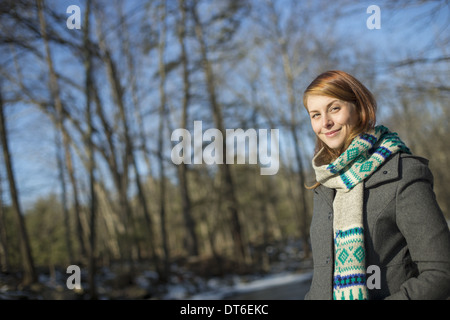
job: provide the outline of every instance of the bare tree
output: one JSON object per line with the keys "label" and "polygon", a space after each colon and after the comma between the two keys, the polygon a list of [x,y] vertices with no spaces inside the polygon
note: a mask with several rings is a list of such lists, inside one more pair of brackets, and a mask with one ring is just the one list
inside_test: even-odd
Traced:
{"label": "bare tree", "polygon": [[[303,163],[303,159],[301,153],[301,142],[299,138],[299,133],[297,127],[300,122],[297,117],[300,106],[297,100],[297,92],[295,84],[295,79],[294,68],[304,68],[304,66],[295,66],[294,67],[288,52],[288,42],[290,38],[290,34],[284,34],[280,28],[280,18],[275,9],[273,1],[269,1],[269,6],[271,10],[271,21],[274,28],[274,34],[278,40],[279,50],[281,54],[283,70],[285,79],[287,96],[289,107],[289,116],[287,122],[288,128],[293,140],[293,146],[295,154],[295,157],[298,168],[298,184],[303,187],[306,183],[305,174],[305,167]],[[303,240],[303,249],[307,258],[310,254],[309,243],[309,214],[308,201],[305,188],[299,188],[301,207],[299,211],[301,235]],[[301,73],[302,69],[296,73]]]}
{"label": "bare tree", "polygon": [[31,251],[27,230],[25,224],[19,199],[18,191],[16,185],[11,156],[8,143],[7,134],[7,130],[5,126],[4,108],[2,92],[2,88],[0,86],[0,133],[3,152],[3,156],[5,163],[8,178],[10,194],[11,197],[13,210],[17,220],[17,226],[19,230],[21,255],[23,268],[24,271],[22,281],[22,285],[29,285],[37,281],[37,276]]}
{"label": "bare tree", "polygon": [[[101,24],[102,13],[98,7],[95,13],[98,15],[97,24],[97,33],[99,41],[99,48],[101,51],[101,57],[106,69],[108,83],[111,89],[113,100],[118,112],[116,117],[117,121],[116,125],[122,129],[122,135],[118,132],[114,132],[107,122],[104,116],[104,107],[101,103],[97,92],[94,93],[94,100],[96,101],[98,114],[100,116],[102,124],[107,135],[109,151],[102,149],[101,152],[109,166],[110,172],[113,178],[114,183],[118,192],[119,208],[124,228],[124,247],[122,251],[123,257],[126,261],[127,265],[123,264],[124,269],[129,269],[129,274],[133,274],[134,265],[133,258],[133,249],[138,247],[136,237],[132,236],[135,234],[135,227],[133,213],[128,196],[129,176],[129,168],[131,164],[132,150],[126,107],[124,99],[125,91],[120,78],[118,64],[115,60],[105,37],[104,31]],[[113,140],[113,135],[118,135],[120,144]],[[123,145],[124,150],[120,150]]]}
{"label": "bare tree", "polygon": [[46,56],[45,56],[48,67],[50,80],[49,83],[49,89],[56,108],[56,116],[57,130],[55,140],[56,138],[57,150],[57,161],[62,192],[61,197],[61,202],[63,207],[64,221],[64,225],[66,229],[65,236],[69,259],[73,259],[73,252],[70,237],[71,231],[70,233],[69,217],[67,201],[67,196],[65,178],[65,171],[63,165],[63,161],[58,153],[61,146],[59,134],[62,134],[64,141],[62,142],[66,156],[69,161],[69,141],[67,133],[64,129],[64,123],[62,103],[60,95],[60,91],[57,77],[54,69],[54,65],[47,35],[47,29],[45,17],[43,11],[43,5],[41,0],[38,0],[38,12],[40,25],[40,29],[45,48]]}
{"label": "bare tree", "polygon": [[3,186],[2,188],[3,178],[0,173],[0,271],[5,273],[9,271],[9,256],[8,241],[6,231],[6,220],[4,207],[3,194]]}
{"label": "bare tree", "polygon": [[[181,14],[181,19],[178,23],[178,30],[177,34],[179,43],[181,49],[181,53],[180,57],[183,70],[183,94],[184,92],[182,103],[182,116],[181,127],[186,129],[188,120],[188,109],[190,102],[191,95],[190,91],[191,85],[189,78],[190,74],[188,66],[188,56],[186,48],[186,32],[187,6],[184,0],[179,0],[179,10]],[[188,243],[187,245],[189,254],[195,256],[199,254],[198,241],[196,233],[196,223],[192,216],[192,205],[188,185],[188,166],[183,162],[178,166],[178,177],[180,185],[181,196],[183,215],[185,222],[188,235]]]}
{"label": "bare tree", "polygon": [[97,198],[95,190],[95,165],[93,139],[93,126],[91,101],[92,97],[92,85],[93,81],[92,74],[92,54],[90,50],[91,44],[89,36],[90,28],[90,13],[92,2],[88,0],[86,4],[86,9],[84,19],[84,31],[83,35],[84,53],[85,82],[86,118],[88,127],[86,137],[86,147],[88,163],[89,187],[89,193],[90,197],[89,206],[89,225],[90,229],[89,238],[89,244],[88,279],[90,294],[90,298],[94,300],[98,299],[96,280],[96,247],[97,211]]}
{"label": "bare tree", "polygon": [[[129,78],[130,88],[136,121],[138,125],[138,130],[136,140],[133,141],[131,135],[128,135],[129,143],[132,147],[133,156],[132,154],[131,159],[135,175],[135,179],[138,195],[139,203],[142,208],[145,222],[145,226],[148,233],[148,240],[146,242],[150,248],[151,259],[160,278],[164,272],[163,268],[160,265],[160,260],[156,249],[157,241],[154,229],[154,221],[150,207],[150,201],[146,195],[146,187],[141,178],[141,175],[138,169],[137,158],[136,152],[140,149],[143,151],[143,157],[149,171],[151,172],[151,163],[147,144],[148,144],[143,124],[142,115],[138,93],[137,76],[138,70],[136,66],[135,50],[132,50],[131,40],[127,21],[123,21],[122,25],[122,34],[124,37],[124,41],[123,45],[129,73]],[[121,12],[121,19],[125,18]]]}
{"label": "bare tree", "polygon": [[166,78],[164,58],[166,47],[166,21],[167,9],[165,4],[162,1],[157,10],[160,16],[159,22],[160,26],[158,50],[159,74],[160,74],[159,89],[160,102],[159,111],[158,142],[157,141],[158,149],[159,181],[160,196],[159,197],[160,228],[161,232],[164,257],[163,263],[165,272],[162,280],[166,280],[170,270],[170,256],[168,240],[166,216],[166,180],[165,167],[163,153],[163,140],[165,128],[166,114],[167,106],[165,84],[166,86]]}
{"label": "bare tree", "polygon": [[[197,3],[194,2],[191,9],[191,13],[194,21],[195,29],[195,33],[200,46],[200,57],[206,83],[209,102],[216,127],[220,132],[225,133],[225,126],[222,112],[222,108],[218,100],[216,82],[211,62],[208,56],[208,48],[205,37],[204,32],[205,27],[200,20],[198,12]],[[223,187],[223,192],[227,209],[230,215],[231,223],[231,231],[235,247],[235,253],[241,266],[247,258],[247,251],[240,220],[239,205],[235,192],[236,190],[230,165],[221,165],[220,170]],[[226,156],[226,144],[223,144],[222,154]],[[230,2],[230,7],[227,9],[238,9],[233,6],[237,3]],[[223,18],[219,13],[218,18]]]}

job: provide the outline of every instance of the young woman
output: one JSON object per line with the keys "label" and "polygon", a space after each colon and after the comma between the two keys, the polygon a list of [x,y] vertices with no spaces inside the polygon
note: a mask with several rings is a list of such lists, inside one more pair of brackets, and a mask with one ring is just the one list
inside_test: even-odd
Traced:
{"label": "young woman", "polygon": [[370,91],[352,75],[342,71],[328,71],[318,76],[305,90],[303,101],[309,115],[313,131],[317,136],[316,149],[312,164],[315,171],[316,183],[310,188],[314,190],[314,208],[310,231],[314,268],[312,283],[305,299],[361,300],[366,299],[446,299],[450,297],[450,231],[433,191],[433,178],[426,159],[413,155],[396,133],[381,125],[376,125],[376,102]]}

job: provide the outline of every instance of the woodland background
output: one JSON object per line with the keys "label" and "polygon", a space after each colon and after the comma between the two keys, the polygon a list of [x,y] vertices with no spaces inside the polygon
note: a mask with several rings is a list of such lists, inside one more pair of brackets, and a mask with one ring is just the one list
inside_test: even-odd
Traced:
{"label": "woodland background", "polygon": [[[302,100],[302,92],[317,74],[330,69],[342,69],[356,76],[375,94],[379,106],[378,121],[399,134],[415,154],[428,158],[435,180],[435,192],[446,218],[450,219],[450,171],[448,167],[450,155],[449,1],[328,1],[246,0],[51,1],[1,0],[0,5],[0,115],[1,151],[0,162],[0,256],[1,280],[4,288],[44,290],[39,281],[43,275],[55,278],[59,269],[64,273],[68,265],[80,265],[86,283],[83,298],[99,298],[98,280],[107,267],[117,275],[112,281],[118,289],[137,281],[134,276],[144,269],[154,273],[152,287],[172,281],[177,268],[183,268],[207,278],[220,275],[270,272],[277,256],[273,252],[295,242],[297,267],[310,260],[309,231],[312,209],[312,192],[303,187],[314,182],[310,164],[315,141]],[[195,120],[203,120],[203,128],[280,129],[280,170],[273,176],[260,175],[259,165],[174,165],[169,155],[172,149],[171,132],[178,127],[192,131]],[[381,29],[369,30],[365,24],[370,15],[365,9],[374,3],[381,8]],[[66,26],[68,5],[78,5],[81,10],[81,29],[71,29]],[[156,297],[153,291],[144,297]]]}

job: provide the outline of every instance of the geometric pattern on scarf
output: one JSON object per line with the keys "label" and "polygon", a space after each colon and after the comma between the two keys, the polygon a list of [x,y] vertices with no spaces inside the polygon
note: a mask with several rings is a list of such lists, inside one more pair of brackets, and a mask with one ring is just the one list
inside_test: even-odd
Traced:
{"label": "geometric pattern on scarf", "polygon": [[[333,163],[329,164],[327,170],[334,174],[339,174],[347,189],[351,189],[357,184],[369,176],[388,158],[394,153],[399,151],[411,153],[408,147],[403,143],[395,132],[390,132],[387,127],[379,125],[370,133],[365,133],[355,138],[345,152],[342,153]],[[380,140],[380,143],[376,143]]]}
{"label": "geometric pattern on scarf", "polygon": [[364,300],[368,298],[366,283],[366,276],[365,253],[363,219],[363,201],[364,187],[362,182],[374,172],[393,154],[397,152],[412,153],[396,134],[383,126],[377,126],[370,132],[362,134],[356,137],[345,151],[334,161],[329,165],[316,166],[315,161],[318,155],[313,160],[313,164],[316,174],[316,180],[325,186],[337,190],[333,203],[334,263],[333,286],[333,300]]}
{"label": "geometric pattern on scarf", "polygon": [[362,227],[355,227],[347,230],[337,230],[335,237],[335,261],[333,283],[333,300],[367,300],[366,276],[364,238],[364,231]]}

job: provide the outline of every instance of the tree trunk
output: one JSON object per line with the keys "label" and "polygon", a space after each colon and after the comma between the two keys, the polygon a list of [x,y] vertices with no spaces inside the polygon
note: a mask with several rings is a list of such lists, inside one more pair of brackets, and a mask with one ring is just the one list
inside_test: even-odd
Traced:
{"label": "tree trunk", "polygon": [[49,45],[46,22],[41,0],[40,0],[38,9],[41,35],[43,40],[46,54],[45,57],[49,72],[49,87],[53,102],[54,102],[56,110],[56,121],[57,130],[56,134],[57,154],[57,161],[60,181],[62,190],[61,199],[63,209],[64,221],[64,225],[66,229],[65,236],[66,246],[69,259],[73,258],[72,246],[70,238],[70,233],[69,214],[67,204],[67,200],[66,189],[63,160],[59,153],[61,147],[60,134],[63,134],[64,138],[64,148],[66,155],[69,147],[67,135],[63,133],[64,129],[64,121],[63,110],[58,81],[53,64],[52,56]]}
{"label": "tree trunk", "polygon": [[[110,166],[111,173],[114,179],[114,182],[118,192],[120,209],[120,213],[123,220],[125,229],[124,240],[124,248],[122,252],[125,256],[126,264],[123,265],[125,272],[134,273],[133,249],[139,247],[137,239],[134,235],[136,234],[134,223],[133,212],[128,197],[129,167],[131,163],[132,151],[131,139],[129,137],[129,130],[124,101],[124,89],[121,84],[118,71],[117,66],[105,41],[103,32],[100,25],[102,20],[97,20],[97,29],[100,47],[103,51],[103,59],[106,66],[109,84],[113,95],[114,102],[118,108],[119,114],[118,119],[122,122],[123,134],[123,140],[125,144],[125,151],[116,155],[111,137],[111,130],[109,133],[109,145],[111,149],[111,161],[104,155],[106,160]],[[112,159],[117,156],[122,158],[120,168],[118,164],[121,162]],[[102,121],[105,126],[106,123],[104,117]]]}
{"label": "tree trunk", "polygon": [[56,151],[56,155],[57,165],[59,173],[59,177],[61,185],[61,203],[63,211],[64,224],[65,230],[64,236],[66,245],[68,260],[70,260],[74,257],[72,248],[72,244],[70,238],[70,226],[69,213],[67,201],[67,194],[65,177],[64,170],[64,166],[62,157],[61,153],[62,145],[60,134],[59,136],[60,131],[56,129],[55,135]]}
{"label": "tree trunk", "polygon": [[160,101],[159,116],[158,141],[158,158],[160,178],[159,182],[160,188],[160,225],[163,245],[164,259],[164,266],[165,272],[163,280],[167,279],[170,270],[169,269],[170,256],[166,226],[166,207],[165,203],[166,197],[166,184],[165,169],[163,155],[164,124],[166,116],[166,102],[165,81],[166,81],[165,74],[164,55],[165,49],[166,25],[166,7],[164,4],[161,10],[164,12],[160,16],[160,38],[158,50],[160,79],[159,86]]}
{"label": "tree trunk", "polygon": [[[151,171],[150,159],[148,155],[147,144],[142,119],[142,115],[139,108],[138,91],[136,80],[136,69],[134,61],[134,56],[130,47],[130,37],[127,25],[124,21],[122,27],[124,39],[124,43],[123,45],[129,71],[129,79],[130,87],[134,109],[135,117],[138,124],[138,132],[139,142],[142,146],[144,159],[148,170]],[[146,198],[145,186],[142,182],[139,172],[136,158],[134,155],[134,145],[132,148],[133,155],[131,156],[131,160],[136,178],[136,185],[138,192],[138,199],[142,208],[148,234],[148,244],[150,251],[151,258],[157,273],[161,276],[164,271],[161,269],[159,257],[156,250],[156,236],[154,230],[154,223],[149,205],[150,201]],[[129,140],[128,144],[132,146],[132,142],[129,136],[127,136]]]}
{"label": "tree trunk", "polygon": [[9,259],[8,242],[5,225],[6,225],[4,205],[3,202],[2,176],[0,174],[0,271],[5,273],[9,271]]}
{"label": "tree trunk", "polygon": [[[247,252],[242,233],[239,215],[239,207],[235,192],[234,182],[230,166],[226,164],[220,165],[220,172],[224,190],[223,191],[224,197],[231,220],[231,232],[234,243],[236,256],[240,265],[245,264],[247,257]],[[221,107],[217,99],[215,79],[214,76],[211,63],[208,58],[208,49],[207,49],[204,37],[203,27],[198,17],[196,5],[193,5],[192,12],[195,24],[195,32],[200,45],[202,66],[206,81],[209,101],[211,107],[216,128],[225,136],[225,130]],[[226,156],[226,142],[223,146],[222,154],[225,159]]]}
{"label": "tree trunk", "polygon": [[[286,40],[277,27],[278,41],[280,46],[282,58],[284,74],[286,79],[286,87],[290,110],[291,115],[289,121],[289,130],[292,136],[294,143],[295,156],[298,168],[299,189],[300,191],[299,197],[302,206],[299,213],[300,227],[303,249],[306,258],[310,256],[309,239],[309,227],[308,206],[306,194],[304,186],[305,184],[305,178],[303,160],[301,156],[300,143],[296,126],[296,109],[298,108],[296,98],[296,92],[294,84],[294,76],[292,70],[291,62],[288,53]],[[278,17],[275,13],[275,9],[273,7],[273,3],[271,3],[273,12],[274,25],[277,26],[279,25]]]}
{"label": "tree trunk", "polygon": [[22,261],[24,272],[22,282],[22,284],[26,286],[36,282],[37,280],[37,275],[35,269],[28,236],[25,223],[20,206],[13,170],[12,160],[10,154],[7,138],[7,132],[5,124],[3,99],[2,97],[1,86],[0,88],[0,133],[4,159],[9,183],[10,194],[14,213],[16,215],[20,240],[20,248]]}
{"label": "tree trunk", "polygon": [[[196,233],[196,223],[192,216],[192,207],[187,178],[188,168],[184,162],[178,166],[178,175],[180,187],[183,215],[188,235],[188,241],[187,246],[189,255],[196,256],[199,254],[198,241]],[[190,85],[187,54],[185,42],[186,30],[186,13],[185,0],[179,0],[179,7],[182,15],[181,20],[179,23],[179,27],[178,38],[181,49],[181,59],[183,70],[183,90],[184,94],[182,103],[183,107],[181,127],[187,128],[188,108],[190,101]]]}
{"label": "tree trunk", "polygon": [[98,299],[97,289],[95,281],[96,275],[96,234],[97,206],[95,188],[95,163],[94,156],[93,133],[93,126],[91,104],[92,82],[92,62],[90,46],[89,31],[89,20],[91,5],[91,0],[87,0],[84,19],[84,30],[83,37],[84,47],[85,87],[86,111],[86,118],[88,126],[88,130],[86,138],[87,142],[86,148],[88,161],[89,188],[90,198],[90,204],[89,211],[90,215],[89,225],[90,229],[89,238],[89,250],[88,273],[88,279],[90,298],[92,300]]}

